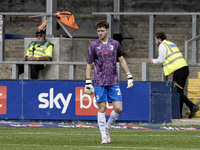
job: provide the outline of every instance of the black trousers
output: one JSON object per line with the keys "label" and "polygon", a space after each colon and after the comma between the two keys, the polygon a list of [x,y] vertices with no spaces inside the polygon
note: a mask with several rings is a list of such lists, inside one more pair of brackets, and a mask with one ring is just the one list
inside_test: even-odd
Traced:
{"label": "black trousers", "polygon": [[[188,66],[181,68],[175,71],[173,75],[173,81],[176,81],[178,85],[179,85],[183,88],[184,88],[186,81],[187,78],[189,74],[189,70]],[[180,95],[180,113],[182,114],[183,103],[185,103],[190,109],[193,108],[194,104],[184,95],[184,90],[178,87],[177,86],[177,91]]]}
{"label": "black trousers", "polygon": [[[39,71],[44,69],[44,65],[30,65],[31,71],[31,79],[38,79]],[[22,64],[20,64],[18,68],[19,68],[18,73],[20,74],[24,73],[24,65]]]}

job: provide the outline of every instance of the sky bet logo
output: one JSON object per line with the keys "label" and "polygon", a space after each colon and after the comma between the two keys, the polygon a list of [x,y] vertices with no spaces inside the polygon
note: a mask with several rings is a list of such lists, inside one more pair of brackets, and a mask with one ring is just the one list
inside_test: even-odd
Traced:
{"label": "sky bet logo", "polygon": [[[98,107],[96,102],[94,94],[90,95],[85,94],[84,91],[84,87],[76,87],[75,91],[76,95],[75,97],[76,109],[76,115],[83,115],[96,116],[98,112],[97,107]],[[113,109],[112,104],[107,104],[106,114],[104,115],[109,116]]]}
{"label": "sky bet logo", "polygon": [[[76,115],[80,115],[84,116],[85,115],[89,116],[93,115],[96,116],[98,111],[97,108],[97,104],[94,95],[88,95],[84,93],[84,87],[76,87],[75,92],[75,105],[77,106],[69,106],[70,102],[72,98],[72,93],[68,93],[67,97],[63,97],[65,96],[61,93],[58,93],[58,94],[54,92],[54,88],[50,88],[48,93],[40,93],[38,96],[38,100],[40,101],[40,105],[39,103],[38,108],[42,109],[46,109],[48,108],[53,109],[55,106],[57,109],[61,109],[61,114],[63,114],[67,113],[68,106],[69,107],[75,107],[75,111]],[[106,115],[108,117],[113,109],[112,104],[107,104]]]}
{"label": "sky bet logo", "polygon": [[5,86],[0,86],[0,114],[6,114],[6,113],[7,109],[6,111],[7,107],[7,87]]}
{"label": "sky bet logo", "polygon": [[[50,107],[48,108],[53,109],[55,104],[55,108],[62,109],[61,114],[65,114],[69,105],[72,95],[72,93],[69,93],[67,97],[65,98],[62,93],[58,93],[58,94],[54,96],[54,88],[50,88],[49,93],[43,93],[39,94],[38,99],[41,103],[42,104],[39,104],[38,108],[44,109]],[[60,102],[61,103],[63,104],[63,108],[61,108]]]}

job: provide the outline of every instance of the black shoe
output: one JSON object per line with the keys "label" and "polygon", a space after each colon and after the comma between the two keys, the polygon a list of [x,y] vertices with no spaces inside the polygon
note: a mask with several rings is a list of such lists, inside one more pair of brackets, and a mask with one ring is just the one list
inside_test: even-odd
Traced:
{"label": "black shoe", "polygon": [[191,112],[189,117],[188,118],[190,119],[195,116],[195,114],[199,109],[200,108],[196,105],[194,105],[190,110]]}

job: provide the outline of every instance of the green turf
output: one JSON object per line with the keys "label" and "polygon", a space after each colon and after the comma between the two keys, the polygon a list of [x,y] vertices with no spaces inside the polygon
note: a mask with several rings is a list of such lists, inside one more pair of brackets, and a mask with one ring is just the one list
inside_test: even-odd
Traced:
{"label": "green turf", "polygon": [[188,131],[166,130],[143,130],[121,129],[111,129],[111,144],[100,145],[101,140],[100,133],[98,129],[66,128],[48,128],[26,127],[0,127],[0,150],[102,150],[120,150],[131,150],[129,149],[138,150],[200,150],[200,131]]}

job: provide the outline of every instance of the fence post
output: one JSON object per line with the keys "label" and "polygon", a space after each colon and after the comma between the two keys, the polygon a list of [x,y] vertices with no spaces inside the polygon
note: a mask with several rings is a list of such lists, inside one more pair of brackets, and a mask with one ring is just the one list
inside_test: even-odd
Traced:
{"label": "fence post", "polygon": [[24,79],[30,79],[30,68],[29,64],[24,64]]}
{"label": "fence post", "polygon": [[4,46],[5,32],[5,16],[4,15],[0,15],[0,61],[3,61],[4,59]]}
{"label": "fence post", "polygon": [[145,62],[143,62],[142,65],[142,81],[149,81],[149,64]]}
{"label": "fence post", "polygon": [[[49,36],[56,35],[56,30],[57,22],[55,17],[51,15],[50,15],[46,17],[47,19],[46,31],[46,35]],[[57,9],[57,0],[46,0],[46,12],[50,14],[55,13],[56,13]]]}
{"label": "fence post", "polygon": [[113,36],[113,15],[109,15],[111,14],[107,15],[107,21],[109,25],[109,31],[108,35],[111,39]]}
{"label": "fence post", "polygon": [[16,64],[12,64],[12,79],[19,79],[18,70],[18,65]]}
{"label": "fence post", "polygon": [[[197,36],[198,30],[198,16],[196,15],[192,15],[192,38],[195,38]],[[192,63],[197,63],[198,62],[197,58],[198,52],[198,44],[196,43],[198,43],[196,40],[192,42]]]}
{"label": "fence post", "polygon": [[155,48],[154,39],[155,25],[155,15],[149,15],[149,58],[154,58],[155,54],[154,53],[154,46]]}
{"label": "fence post", "polygon": [[73,80],[74,78],[74,65],[69,65],[69,80]]}

